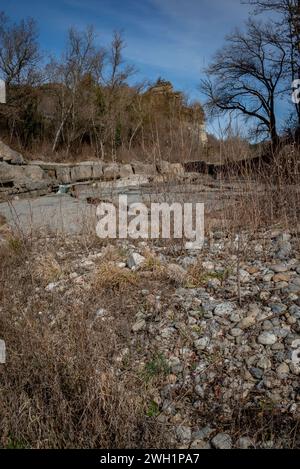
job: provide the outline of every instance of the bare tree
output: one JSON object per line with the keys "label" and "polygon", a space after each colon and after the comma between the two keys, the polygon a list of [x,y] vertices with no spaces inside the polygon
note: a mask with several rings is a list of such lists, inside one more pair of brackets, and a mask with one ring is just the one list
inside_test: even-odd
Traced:
{"label": "bare tree", "polygon": [[105,68],[101,78],[103,105],[104,103],[102,118],[105,124],[102,128],[102,136],[101,145],[103,145],[103,140],[109,140],[112,152],[112,158],[114,159],[116,155],[116,148],[122,144],[122,128],[123,126],[122,117],[124,110],[132,105],[136,94],[133,89],[131,90],[128,89],[128,79],[134,75],[135,71],[135,67],[127,63],[124,57],[124,49],[126,45],[121,32],[114,32],[109,50],[107,51]]}
{"label": "bare tree", "polygon": [[[68,136],[68,151],[72,142],[79,136],[78,132],[78,117],[83,115],[83,110],[85,103],[86,93],[82,89],[85,79],[89,78],[91,82],[98,83],[102,72],[103,62],[105,54],[103,48],[97,48],[95,45],[96,36],[92,27],[87,27],[85,31],[81,32],[73,28],[69,29],[66,49],[60,62],[53,60],[48,66],[48,75],[52,76],[52,81],[58,82],[60,86],[58,87],[59,93],[60,120],[54,138],[52,149],[53,153],[56,149],[63,130],[68,120],[69,121]],[[83,131],[79,128],[79,133]]]}
{"label": "bare tree", "polygon": [[278,142],[278,135],[275,103],[276,99],[283,91],[284,66],[286,58],[286,52],[271,24],[263,24],[249,19],[245,33],[237,28],[234,33],[227,37],[225,46],[217,53],[213,61],[207,70],[208,79],[202,80],[200,87],[202,91],[208,98],[206,105],[207,109],[214,115],[230,112],[239,112],[247,119],[254,119],[257,123],[257,131],[268,133],[271,139],[273,149],[276,149]]}
{"label": "bare tree", "polygon": [[[277,13],[277,18],[274,16],[274,21],[282,44],[286,51],[287,57],[287,62],[286,62],[288,74],[290,75],[290,82],[292,82],[296,79],[300,79],[300,0],[246,0],[243,2],[254,6],[254,11],[257,13],[268,11]],[[295,103],[295,107],[298,130],[300,134],[300,103]]]}
{"label": "bare tree", "polygon": [[40,59],[37,28],[35,21],[31,18],[25,20],[21,20],[18,24],[10,22],[3,12],[0,12],[0,73],[2,77],[6,82],[8,86],[12,84],[32,84],[36,76],[37,65]]}

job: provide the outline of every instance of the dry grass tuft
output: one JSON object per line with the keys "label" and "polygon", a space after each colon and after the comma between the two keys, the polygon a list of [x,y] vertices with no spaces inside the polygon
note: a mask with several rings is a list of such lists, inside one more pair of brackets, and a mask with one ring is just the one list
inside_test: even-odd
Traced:
{"label": "dry grass tuft", "polygon": [[62,271],[60,266],[53,253],[49,252],[51,253],[47,253],[41,257],[38,257],[34,262],[33,271],[33,275],[44,284],[49,284],[47,283],[58,281],[62,274]]}
{"label": "dry grass tuft", "polygon": [[149,251],[147,251],[143,253],[145,257],[145,260],[142,266],[142,270],[146,271],[150,271],[159,275],[162,272],[163,268],[162,264],[159,258]]}
{"label": "dry grass tuft", "polygon": [[201,264],[201,262],[197,262],[195,265],[190,267],[188,271],[186,285],[189,288],[199,288],[207,285],[209,281],[216,279],[222,283],[226,279],[229,274],[229,270],[225,270],[224,272],[206,271]]}
{"label": "dry grass tuft", "polygon": [[98,289],[107,289],[115,291],[121,291],[131,286],[136,286],[138,283],[138,277],[136,272],[133,272],[125,268],[120,268],[113,263],[109,262],[105,262],[99,266],[99,267],[96,271],[94,281],[94,286]]}

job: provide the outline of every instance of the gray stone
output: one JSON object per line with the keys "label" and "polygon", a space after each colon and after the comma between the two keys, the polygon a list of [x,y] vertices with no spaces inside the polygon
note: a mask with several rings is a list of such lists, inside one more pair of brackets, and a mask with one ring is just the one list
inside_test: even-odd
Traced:
{"label": "gray stone", "polygon": [[287,310],[287,306],[282,304],[276,304],[272,303],[268,305],[271,309],[274,314],[280,314]]}
{"label": "gray stone", "polygon": [[25,164],[25,161],[22,155],[16,151],[11,149],[10,147],[5,144],[0,140],[0,160],[13,164],[20,165]]}
{"label": "gray stone", "polygon": [[250,275],[246,270],[240,269],[239,272],[239,276],[240,282],[244,284],[245,283],[249,282],[249,281],[251,277]]}
{"label": "gray stone", "polygon": [[261,379],[263,377],[263,373],[262,369],[254,367],[251,367],[249,370],[252,376],[256,379]]}
{"label": "gray stone", "polygon": [[46,179],[46,174],[42,168],[32,165],[27,165],[25,166],[24,166],[23,170],[25,178],[27,178],[35,182],[36,181],[41,181],[45,179]]}
{"label": "gray stone", "polygon": [[238,328],[234,328],[230,330],[230,334],[234,337],[238,337],[242,335],[243,333],[242,329]]}
{"label": "gray stone", "polygon": [[298,276],[296,277],[295,277],[291,280],[292,284],[297,285],[295,286],[300,286],[300,277]]}
{"label": "gray stone", "polygon": [[177,356],[171,356],[168,361],[168,364],[171,370],[174,374],[176,374],[182,371],[183,367],[180,360]]}
{"label": "gray stone", "polygon": [[127,261],[127,266],[132,269],[140,267],[145,261],[146,259],[138,253],[132,253],[129,257]]}
{"label": "gray stone", "polygon": [[249,437],[242,437],[238,439],[236,443],[236,447],[239,449],[248,449],[252,447],[254,447],[254,445],[252,441]]}
{"label": "gray stone", "polygon": [[276,343],[277,341],[277,339],[275,335],[274,334],[267,331],[264,331],[264,332],[260,334],[257,340],[259,341],[257,342],[263,345],[272,345]]}
{"label": "gray stone", "polygon": [[108,181],[112,181],[117,179],[120,178],[120,169],[119,164],[115,163],[110,163],[103,166],[103,174],[104,180]]}
{"label": "gray stone", "polygon": [[276,273],[283,273],[288,271],[289,269],[286,264],[276,264],[269,267]]}
{"label": "gray stone", "polygon": [[154,164],[150,164],[137,162],[133,164],[134,173],[137,175],[144,175],[153,176],[157,174],[157,170],[155,165]]}
{"label": "gray stone", "polygon": [[278,244],[278,249],[275,255],[276,255],[276,257],[282,260],[287,259],[290,257],[292,250],[292,246],[290,242],[288,241],[280,241]]}
{"label": "gray stone", "polygon": [[204,261],[203,263],[202,261],[202,267],[206,270],[211,272],[215,270],[215,264],[212,262],[208,261]]}
{"label": "gray stone", "polygon": [[34,165],[25,165],[21,166],[17,165],[12,165],[5,162],[0,162],[0,183],[6,183],[10,182],[15,189],[21,192],[38,190],[47,187],[49,181],[46,174],[43,169],[38,166]]}
{"label": "gray stone", "polygon": [[277,367],[276,372],[279,378],[282,379],[286,379],[288,377],[289,373],[289,367],[286,363],[282,363]]}
{"label": "gray stone", "polygon": [[94,162],[92,166],[92,179],[101,179],[103,176],[103,163],[101,162]]}
{"label": "gray stone", "polygon": [[200,397],[203,399],[205,395],[205,394],[204,390],[202,386],[198,384],[198,385],[195,386],[195,393]]}
{"label": "gray stone", "polygon": [[176,434],[179,441],[183,443],[189,443],[191,440],[191,434],[192,436],[191,428],[187,426],[180,426],[176,428]]}
{"label": "gray stone", "polygon": [[218,433],[212,440],[211,442],[214,448],[219,449],[231,449],[232,447],[232,440],[229,434],[223,433]]}
{"label": "gray stone", "polygon": [[18,166],[14,166],[10,165],[6,162],[0,162],[0,183],[4,184],[9,182],[13,182],[17,179],[24,178],[24,172],[22,167]]}
{"label": "gray stone", "polygon": [[272,363],[270,359],[268,357],[262,356],[257,363],[257,366],[262,369],[265,370],[267,370],[271,368],[272,367]]}
{"label": "gray stone", "polygon": [[201,440],[209,438],[211,434],[215,431],[215,429],[208,426],[206,426],[202,428],[193,432],[192,437],[193,439],[197,440]]}
{"label": "gray stone", "polygon": [[69,166],[62,165],[58,165],[56,169],[56,174],[57,182],[61,183],[62,184],[70,184],[71,182],[71,167]]}
{"label": "gray stone", "polygon": [[198,260],[193,257],[186,257],[182,259],[181,258],[180,263],[184,269],[187,269],[195,264],[197,261]]}
{"label": "gray stone", "polygon": [[88,162],[84,162],[84,163],[77,164],[77,165],[71,168],[71,178],[72,182],[74,182],[87,181],[92,179],[92,163]]}
{"label": "gray stone", "polygon": [[120,166],[120,177],[123,178],[128,178],[134,175],[133,170],[131,164],[124,164]]}
{"label": "gray stone", "polygon": [[234,310],[234,306],[233,304],[228,302],[225,302],[220,304],[215,307],[214,312],[217,316],[221,316],[221,317],[230,315],[233,311]]}
{"label": "gray stone", "polygon": [[194,342],[195,347],[199,350],[205,350],[209,344],[210,340],[209,337],[202,337]]}
{"label": "gray stone", "polygon": [[68,234],[78,234],[83,232],[86,228],[90,226],[94,228],[97,222],[95,206],[85,203],[67,195],[53,195],[41,197],[33,198],[29,200],[22,199],[13,201],[13,210],[11,210],[7,203],[0,203],[0,214],[5,216],[8,222],[12,227],[21,226],[24,233],[29,234],[33,232],[45,232],[57,235],[57,233]]}
{"label": "gray stone", "polygon": [[250,315],[244,318],[239,322],[238,327],[242,329],[247,329],[252,326],[256,323],[256,317],[254,315]]}

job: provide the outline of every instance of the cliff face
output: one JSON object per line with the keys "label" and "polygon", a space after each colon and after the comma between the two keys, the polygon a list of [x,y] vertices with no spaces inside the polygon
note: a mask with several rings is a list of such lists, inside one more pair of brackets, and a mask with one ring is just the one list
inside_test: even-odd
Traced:
{"label": "cliff face", "polygon": [[189,133],[192,139],[199,144],[204,145],[206,144],[208,139],[205,126],[205,116],[202,106],[198,103],[189,104],[183,92],[175,91],[171,82],[159,79],[154,86],[150,87],[145,94],[146,99],[150,101],[154,107],[156,112],[161,112],[170,115],[167,117],[171,118],[178,119],[186,132]]}

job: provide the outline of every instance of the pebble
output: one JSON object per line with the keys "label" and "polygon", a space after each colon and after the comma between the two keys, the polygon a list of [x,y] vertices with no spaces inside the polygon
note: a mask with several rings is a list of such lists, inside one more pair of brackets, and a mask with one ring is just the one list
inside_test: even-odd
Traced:
{"label": "pebble", "polygon": [[221,316],[221,317],[230,315],[233,311],[234,309],[234,305],[231,303],[227,302],[219,304],[215,307],[214,312],[217,316]]}
{"label": "pebble", "polygon": [[249,273],[245,270],[241,269],[239,271],[239,278],[241,283],[244,284],[250,281],[251,277]]}
{"label": "pebble", "polygon": [[282,282],[289,282],[290,278],[290,275],[288,274],[282,273],[278,273],[272,277],[272,279],[275,283]]}
{"label": "pebble", "polygon": [[257,363],[257,366],[262,369],[265,370],[267,370],[271,368],[272,367],[272,363],[270,359],[266,357],[262,356]]}
{"label": "pebble", "polygon": [[249,315],[241,321],[238,325],[239,328],[245,330],[243,329],[247,329],[252,326],[256,323],[256,318],[253,316]]}
{"label": "pebble", "polygon": [[258,338],[258,343],[262,344],[263,345],[272,345],[276,343],[277,339],[275,335],[269,332],[265,331],[266,332],[261,333]]}
{"label": "pebble", "polygon": [[134,252],[129,257],[127,261],[127,266],[131,269],[137,268],[141,266],[145,261],[146,260],[145,257],[139,254]]}
{"label": "pebble", "polygon": [[199,350],[205,350],[209,344],[210,342],[210,341],[209,337],[204,337],[199,339],[194,342],[195,347]]}
{"label": "pebble", "polygon": [[176,428],[176,434],[179,441],[183,443],[189,443],[191,440],[192,432],[190,427],[186,426],[180,426]]}
{"label": "pebble", "polygon": [[272,265],[271,268],[273,271],[274,272],[279,273],[283,273],[288,271],[289,269],[286,264],[275,264],[277,265]]}
{"label": "pebble", "polygon": [[248,449],[252,447],[254,447],[254,445],[251,439],[247,437],[242,437],[238,439],[236,443],[236,447],[239,449]]}
{"label": "pebble", "polygon": [[243,330],[239,328],[233,328],[232,330],[231,328],[230,334],[234,337],[238,337],[242,335],[243,334]]}
{"label": "pebble", "polygon": [[289,374],[289,367],[286,363],[282,363],[277,367],[276,372],[279,378],[282,379],[286,379]]}
{"label": "pebble", "polygon": [[232,447],[232,440],[230,435],[225,433],[218,433],[212,440],[211,442],[214,448],[217,449],[231,449]]}

